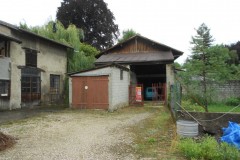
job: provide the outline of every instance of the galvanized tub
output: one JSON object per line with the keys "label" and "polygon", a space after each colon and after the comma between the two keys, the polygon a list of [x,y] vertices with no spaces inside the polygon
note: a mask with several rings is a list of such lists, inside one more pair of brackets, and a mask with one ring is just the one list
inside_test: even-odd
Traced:
{"label": "galvanized tub", "polygon": [[181,136],[182,137],[193,137],[198,136],[198,123],[194,121],[180,120],[178,120],[177,123],[177,134]]}

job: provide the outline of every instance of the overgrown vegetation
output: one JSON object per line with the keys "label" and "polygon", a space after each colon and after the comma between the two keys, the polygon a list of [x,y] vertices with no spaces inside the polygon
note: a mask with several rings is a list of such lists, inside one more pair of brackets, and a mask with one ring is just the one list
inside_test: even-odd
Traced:
{"label": "overgrown vegetation", "polygon": [[201,139],[196,141],[191,138],[185,138],[180,140],[177,146],[178,149],[180,153],[190,160],[238,160],[240,157],[240,153],[237,148],[234,147],[229,145],[226,143],[222,143],[218,144],[214,137],[206,136]]}

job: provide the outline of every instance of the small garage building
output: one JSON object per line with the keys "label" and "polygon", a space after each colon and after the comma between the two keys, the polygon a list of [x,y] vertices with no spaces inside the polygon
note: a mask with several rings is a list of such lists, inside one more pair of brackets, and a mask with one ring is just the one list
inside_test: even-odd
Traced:
{"label": "small garage building", "polygon": [[175,60],[183,54],[183,52],[166,45],[149,39],[140,35],[136,35],[123,42],[119,43],[112,47],[102,52],[96,56],[97,60],[95,61],[95,65],[98,66],[113,62],[126,67],[130,69],[130,89],[129,91],[130,95],[130,104],[136,103],[134,91],[136,86],[141,86],[143,89],[143,100],[149,100],[146,93],[149,89],[156,94],[152,94],[152,101],[162,102],[166,104],[167,96],[170,91],[170,86],[174,84],[174,69],[173,64]]}
{"label": "small garage building", "polygon": [[130,105],[129,104],[129,100],[128,89],[130,82],[129,69],[117,64],[112,63],[110,64],[104,65],[90,69],[82,71],[68,74],[70,75],[69,83],[69,103],[72,108],[91,109],[104,109],[112,111],[118,108]]}

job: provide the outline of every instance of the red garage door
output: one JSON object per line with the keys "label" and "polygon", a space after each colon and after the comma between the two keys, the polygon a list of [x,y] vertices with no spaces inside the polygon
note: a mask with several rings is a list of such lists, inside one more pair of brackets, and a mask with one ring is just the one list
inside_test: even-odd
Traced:
{"label": "red garage door", "polygon": [[99,109],[108,109],[109,105],[108,100],[108,76],[98,76],[96,77],[72,77],[72,105],[74,108]]}

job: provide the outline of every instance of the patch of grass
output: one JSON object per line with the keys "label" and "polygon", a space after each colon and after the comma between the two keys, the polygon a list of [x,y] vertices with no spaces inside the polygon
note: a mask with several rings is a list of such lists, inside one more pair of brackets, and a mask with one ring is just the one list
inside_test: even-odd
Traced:
{"label": "patch of grass", "polygon": [[218,144],[214,137],[207,136],[205,137],[204,137],[200,140],[196,141],[190,138],[185,138],[180,140],[177,148],[178,148],[180,153],[190,160],[196,159],[197,160],[238,160],[240,157],[240,153],[237,148],[236,148],[225,143]]}
{"label": "patch of grass", "polygon": [[167,159],[176,159],[180,160],[183,159],[171,151],[172,145],[172,140],[175,136],[175,125],[167,108],[164,107],[160,108],[148,107],[144,107],[144,109],[152,112],[153,114],[151,117],[141,122],[130,129],[134,136],[134,144],[135,144],[134,148],[136,152],[140,157],[138,158],[146,158]]}
{"label": "patch of grass", "polygon": [[[227,112],[234,108],[236,106],[226,105],[222,103],[223,104],[218,103],[220,104],[210,104],[208,107],[209,112]],[[196,103],[194,103],[194,104],[187,100],[183,101],[182,100],[182,104],[181,106],[185,109],[189,111],[204,112],[205,112],[203,108]],[[231,111],[232,112],[240,112],[240,106]]]}

